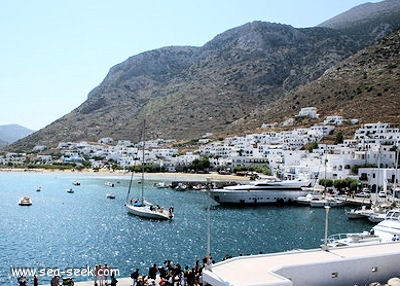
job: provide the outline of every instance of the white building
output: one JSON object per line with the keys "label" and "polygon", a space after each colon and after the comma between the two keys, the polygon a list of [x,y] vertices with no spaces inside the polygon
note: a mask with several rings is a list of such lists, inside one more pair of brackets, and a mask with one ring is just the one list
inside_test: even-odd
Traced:
{"label": "white building", "polygon": [[315,119],[319,118],[319,114],[317,114],[317,108],[315,107],[307,107],[305,108],[301,108],[301,109],[298,114],[297,117],[308,117],[314,119]]}
{"label": "white building", "polygon": [[325,120],[323,122],[324,124],[329,125],[329,124],[332,125],[343,125],[344,120],[342,116],[327,116]]}
{"label": "white building", "polygon": [[390,126],[390,124],[386,123],[382,123],[378,122],[378,123],[363,124],[360,128],[355,131],[354,139],[363,140],[371,140],[376,143],[390,140],[389,141],[393,142],[392,144],[398,143],[400,140],[400,132],[399,128],[395,128]]}

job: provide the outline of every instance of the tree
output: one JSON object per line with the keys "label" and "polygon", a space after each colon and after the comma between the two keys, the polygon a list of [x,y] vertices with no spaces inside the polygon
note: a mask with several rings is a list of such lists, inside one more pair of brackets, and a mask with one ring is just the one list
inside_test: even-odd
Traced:
{"label": "tree", "polygon": [[314,149],[318,149],[318,143],[315,141],[311,143],[308,149],[310,153],[313,152]]}
{"label": "tree", "polygon": [[197,171],[201,170],[203,171],[209,169],[211,164],[208,158],[209,157],[200,157],[202,158],[198,159],[193,160],[193,161],[189,167],[191,169],[193,169]]}
{"label": "tree", "polygon": [[335,142],[335,144],[342,144],[344,140],[343,132],[339,131],[336,135]]}

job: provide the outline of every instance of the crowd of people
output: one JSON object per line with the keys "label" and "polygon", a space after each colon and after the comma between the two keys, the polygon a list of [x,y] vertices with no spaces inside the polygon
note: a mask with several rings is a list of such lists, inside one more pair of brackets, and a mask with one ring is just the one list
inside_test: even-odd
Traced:
{"label": "crowd of people", "polygon": [[[19,276],[17,280],[18,280],[19,286],[28,286],[29,282],[29,278],[24,275],[20,275],[22,276]],[[38,286],[39,284],[38,276],[36,275],[34,275],[33,280],[33,282],[32,280],[34,286]]]}
{"label": "crowd of people", "polygon": [[196,261],[192,268],[187,265],[183,267],[179,264],[174,264],[171,260],[166,260],[160,265],[154,264],[148,269],[147,273],[141,274],[138,268],[132,274],[131,272],[132,284],[134,286],[198,286],[202,284],[201,278],[202,274],[202,270],[209,264],[213,263],[212,257],[204,257],[201,264],[199,260]]}
{"label": "crowd of people", "polygon": [[[146,273],[140,273],[140,269],[137,269],[131,273],[130,277],[132,280],[132,286],[200,286],[202,282],[201,278],[203,269],[208,265],[214,263],[211,256],[207,256],[202,259],[202,261],[196,259],[196,261],[192,268],[187,265],[183,267],[179,264],[174,264],[171,260],[166,260],[160,265],[155,264],[151,265]],[[117,286],[118,281],[115,276],[113,271],[108,271],[110,270],[107,264],[102,265],[96,265],[94,269],[94,286]],[[22,276],[18,278],[19,286],[27,286],[29,281],[28,277]],[[51,280],[50,286],[58,286],[60,282],[60,276],[54,276]],[[38,278],[35,274],[33,281],[34,286],[38,285]],[[223,259],[228,259],[232,257],[227,256]],[[64,285],[70,285],[68,284],[61,283]]]}

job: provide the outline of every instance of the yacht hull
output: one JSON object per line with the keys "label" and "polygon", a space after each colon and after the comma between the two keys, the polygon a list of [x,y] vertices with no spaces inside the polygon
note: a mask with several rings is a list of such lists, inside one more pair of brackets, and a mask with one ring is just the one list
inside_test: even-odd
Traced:
{"label": "yacht hull", "polygon": [[239,188],[227,187],[223,189],[214,189],[210,190],[210,195],[212,199],[220,204],[233,205],[251,205],[274,204],[291,203],[295,203],[298,197],[307,195],[307,190],[303,190],[298,187],[288,187],[262,188],[257,189],[247,188]]}
{"label": "yacht hull", "polygon": [[163,209],[155,209],[157,210],[152,209],[149,205],[140,206],[136,206],[127,204],[126,206],[128,213],[137,216],[144,218],[150,219],[163,220],[168,220],[172,219],[173,215],[167,210]]}

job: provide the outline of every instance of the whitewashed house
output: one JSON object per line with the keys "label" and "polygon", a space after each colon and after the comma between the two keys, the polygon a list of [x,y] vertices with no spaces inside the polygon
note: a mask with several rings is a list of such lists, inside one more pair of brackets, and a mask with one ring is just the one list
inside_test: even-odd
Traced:
{"label": "whitewashed house", "polygon": [[104,137],[106,138],[102,138],[97,141],[99,144],[109,144],[113,143],[114,139],[113,141],[113,138],[109,137]]}
{"label": "whitewashed house", "polygon": [[315,107],[308,107],[304,108],[301,108],[301,109],[296,117],[308,117],[314,119],[315,119],[319,118],[319,114],[317,114],[317,108]]}
{"label": "whitewashed house", "polygon": [[322,122],[326,125],[343,125],[344,119],[342,116],[327,116],[325,120]]}

